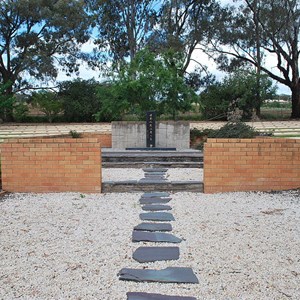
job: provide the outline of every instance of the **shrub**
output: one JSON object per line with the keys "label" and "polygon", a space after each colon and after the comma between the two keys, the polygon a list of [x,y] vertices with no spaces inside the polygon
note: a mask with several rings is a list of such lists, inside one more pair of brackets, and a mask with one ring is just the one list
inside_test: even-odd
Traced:
{"label": "shrub", "polygon": [[27,105],[23,102],[16,102],[14,105],[13,113],[13,117],[15,121],[20,122],[24,122],[26,120],[28,111],[29,110]]}
{"label": "shrub", "polygon": [[91,122],[95,121],[94,113],[98,111],[101,106],[100,100],[97,96],[96,88],[99,84],[94,80],[85,80],[77,79],[73,81],[66,81],[61,83],[58,94],[60,99],[63,101],[64,114],[66,122]]}
{"label": "shrub", "polygon": [[69,134],[70,134],[72,138],[80,138],[81,137],[81,133],[79,133],[75,130],[70,130]]}
{"label": "shrub", "polygon": [[48,91],[40,91],[42,92],[34,93],[32,96],[32,103],[34,107],[36,107],[45,114],[49,123],[52,123],[59,113],[61,113],[63,109],[63,105],[56,93]]}
{"label": "shrub", "polygon": [[261,135],[260,133],[256,132],[254,128],[242,122],[229,122],[223,126],[219,129],[216,130],[212,129],[208,129],[200,130],[193,128],[190,132],[190,137],[191,147],[202,151],[204,144],[208,138],[252,138],[256,136]]}
{"label": "shrub", "polygon": [[[271,80],[267,76],[263,75],[260,76],[260,86],[258,92],[257,81],[257,75],[252,72],[240,70],[227,77],[220,83],[210,86],[200,94],[200,100],[203,116],[207,119],[226,119],[228,110],[234,101],[235,105],[231,109],[237,109],[241,110],[243,119],[251,119],[253,111],[259,112],[262,104],[264,100],[272,98],[274,96],[276,89],[273,85]],[[260,97],[260,100],[258,104],[257,93]]]}
{"label": "shrub", "polygon": [[194,128],[190,130],[190,146],[195,149],[202,150],[204,142],[207,140],[208,135],[213,133],[216,130],[210,129],[208,129],[200,130],[196,128]]}
{"label": "shrub", "polygon": [[230,122],[222,126],[219,130],[215,130],[209,133],[208,136],[210,138],[252,138],[258,135],[258,131],[257,133],[254,128],[242,122]]}

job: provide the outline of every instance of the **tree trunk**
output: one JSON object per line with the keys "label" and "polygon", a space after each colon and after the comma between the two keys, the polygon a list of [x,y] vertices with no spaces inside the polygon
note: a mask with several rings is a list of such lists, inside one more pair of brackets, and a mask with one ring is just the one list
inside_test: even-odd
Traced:
{"label": "tree trunk", "polygon": [[[4,107],[3,112],[3,113],[2,117],[4,122],[10,122],[14,121],[13,112],[13,106],[11,105],[6,106],[8,107]],[[9,84],[5,91],[3,95],[8,98],[12,97],[14,96],[13,91],[12,85],[8,83],[10,82],[9,81],[5,82],[4,80],[4,84]]]}
{"label": "tree trunk", "polygon": [[256,72],[256,99],[255,108],[257,117],[260,118],[261,116],[261,101],[262,103],[261,96],[261,46],[261,37],[259,23],[259,19],[258,12],[259,14],[260,1],[256,0],[254,3],[255,6],[254,13],[255,32],[256,38],[256,59],[257,63]]}
{"label": "tree trunk", "polygon": [[291,87],[292,95],[292,111],[291,118],[294,119],[300,119],[300,77],[298,80],[298,83]]}

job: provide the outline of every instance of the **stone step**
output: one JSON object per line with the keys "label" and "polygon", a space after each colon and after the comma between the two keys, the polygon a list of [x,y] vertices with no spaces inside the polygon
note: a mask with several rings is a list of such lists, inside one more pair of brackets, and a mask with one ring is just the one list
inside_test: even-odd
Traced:
{"label": "stone step", "polygon": [[189,192],[203,192],[203,182],[199,181],[178,181],[156,182],[141,182],[137,180],[130,181],[110,181],[102,182],[102,193],[108,193],[139,192],[156,191],[165,192],[163,191],[172,192],[178,192],[182,191]]}
{"label": "stone step", "polygon": [[203,162],[146,162],[148,161],[142,162],[128,162],[122,161],[124,162],[109,162],[103,161],[102,163],[102,167],[105,168],[151,168],[149,167],[158,168],[203,168]]}
{"label": "stone step", "polygon": [[108,148],[102,148],[102,166],[105,168],[203,168],[203,154],[201,151],[192,149],[173,151],[155,151],[119,150]]}

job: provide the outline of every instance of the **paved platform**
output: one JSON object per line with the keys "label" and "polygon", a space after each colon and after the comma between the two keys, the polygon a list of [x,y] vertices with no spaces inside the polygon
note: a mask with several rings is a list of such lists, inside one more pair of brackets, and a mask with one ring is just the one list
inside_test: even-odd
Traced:
{"label": "paved platform", "polygon": [[[9,124],[0,124],[0,141],[6,138],[33,137],[51,136],[68,134],[72,130],[83,133],[85,132],[94,133],[94,132],[101,133],[107,133],[111,132],[111,123],[79,123],[57,124],[22,124],[13,123]],[[260,131],[273,131],[275,136],[300,137],[300,120],[298,121],[286,121],[246,122],[250,125]],[[201,122],[191,122],[189,127],[193,128],[204,129],[209,128],[216,129],[221,127],[226,122],[208,122],[205,121]]]}

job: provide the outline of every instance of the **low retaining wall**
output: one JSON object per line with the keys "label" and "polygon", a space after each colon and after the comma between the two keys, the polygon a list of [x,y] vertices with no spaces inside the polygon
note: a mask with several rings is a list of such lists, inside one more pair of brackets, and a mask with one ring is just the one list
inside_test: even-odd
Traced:
{"label": "low retaining wall", "polygon": [[[190,142],[190,127],[189,122],[179,121],[178,122],[172,121],[167,121],[163,122],[156,122],[156,147],[161,148],[167,148],[188,149]],[[112,122],[112,147],[117,149],[134,148],[141,148],[146,147],[146,122],[124,122]]]}
{"label": "low retaining wall", "polygon": [[259,138],[255,139],[208,139],[204,146],[204,193],[244,191],[257,191],[284,190],[298,188],[300,187],[300,140],[292,139]]}
{"label": "low retaining wall", "polygon": [[49,138],[43,139],[36,138],[32,139],[20,139],[6,140],[1,146],[2,189],[6,191],[13,192],[83,192],[90,193],[101,192],[101,150],[99,141],[97,139],[87,138],[74,139],[70,138]]}
{"label": "low retaining wall", "polygon": [[112,134],[110,133],[99,133],[93,132],[91,133],[81,133],[81,137],[84,138],[95,138],[100,142],[101,148],[112,148]]}

